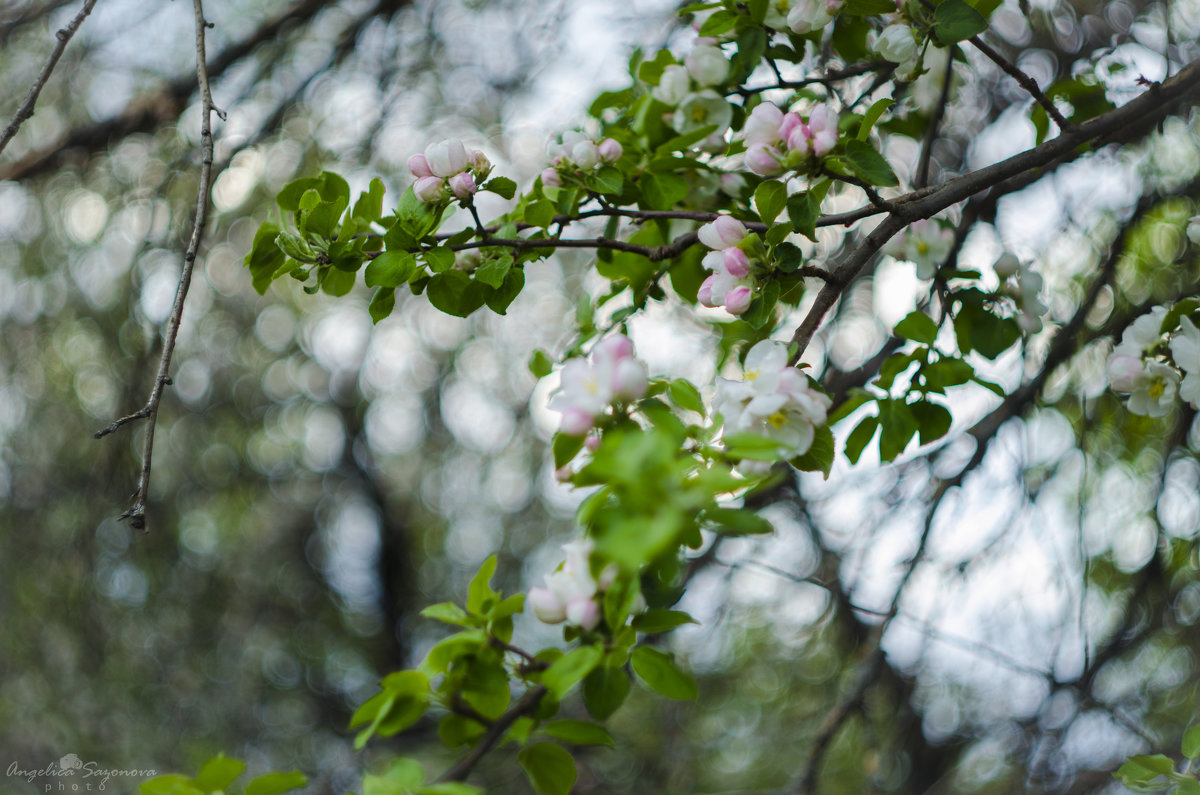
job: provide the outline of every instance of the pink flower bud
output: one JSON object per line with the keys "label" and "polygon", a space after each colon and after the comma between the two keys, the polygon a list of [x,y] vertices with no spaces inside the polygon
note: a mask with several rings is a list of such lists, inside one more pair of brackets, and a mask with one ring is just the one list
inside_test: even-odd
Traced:
{"label": "pink flower bud", "polygon": [[772,146],[764,145],[754,145],[749,148],[745,155],[745,162],[748,169],[757,175],[767,177],[776,176],[782,173],[783,169],[779,159],[779,151]]}
{"label": "pink flower bud", "polygon": [[411,173],[418,178],[433,176],[427,160],[423,154],[414,154],[407,160],[407,165]]}
{"label": "pink flower bud", "polygon": [[553,168],[546,168],[541,173],[542,182],[544,186],[553,187],[560,187],[562,183],[558,172]]}
{"label": "pink flower bud", "polygon": [[629,338],[623,335],[609,336],[596,345],[594,355],[599,358],[607,358],[615,361],[632,357],[634,353],[633,343]]}
{"label": "pink flower bud", "polygon": [[703,306],[712,308],[716,306],[712,297],[712,291],[713,285],[716,279],[716,275],[711,275],[703,281],[698,290],[697,295],[698,302]]}
{"label": "pink flower bud", "polygon": [[476,192],[477,188],[474,177],[470,172],[461,172],[449,178],[448,183],[451,190],[458,199],[463,200],[469,199]]}
{"label": "pink flower bud", "polygon": [[787,141],[795,129],[803,124],[799,114],[792,112],[788,112],[782,119],[777,131],[777,136],[779,140]]}
{"label": "pink flower bud", "polygon": [[812,150],[811,144],[812,140],[812,132],[805,124],[801,123],[792,130],[787,139],[787,146],[790,152],[798,152],[805,155],[809,154]]}
{"label": "pink flower bud", "polygon": [[777,140],[779,127],[783,120],[784,115],[781,109],[770,102],[757,105],[751,112],[746,121],[743,131],[745,140],[748,146],[759,144],[763,145],[772,144]]}
{"label": "pink flower bud", "polygon": [[818,157],[822,157],[834,148],[837,144],[837,134],[836,130],[830,129],[826,129],[815,132],[812,141],[812,150],[814,155]]}
{"label": "pink flower bud", "polygon": [[601,443],[601,437],[597,434],[589,434],[585,439],[585,446],[589,452],[594,452],[598,449]]}
{"label": "pink flower bud", "polygon": [[541,587],[533,587],[529,591],[527,599],[536,617],[544,623],[555,624],[565,621],[567,617],[566,608],[549,589]]}
{"label": "pink flower bud", "polygon": [[493,167],[491,162],[481,150],[471,150],[469,157],[471,171],[477,176],[483,178],[487,176],[491,171]]}
{"label": "pink flower bud", "polygon": [[423,202],[431,203],[435,203],[439,201],[443,198],[445,185],[444,180],[438,177],[432,176],[419,178],[413,186],[417,198]]}
{"label": "pink flower bud", "polygon": [[623,153],[623,147],[614,139],[610,138],[606,138],[598,145],[600,159],[606,163],[612,163],[620,159]]}
{"label": "pink flower bud", "polygon": [[590,169],[597,165],[600,157],[598,148],[594,142],[585,140],[575,144],[571,149],[569,153],[570,160],[576,164],[580,169]]}
{"label": "pink flower bud", "polygon": [[433,144],[426,148],[424,155],[432,174],[439,177],[446,178],[464,170],[468,165],[468,152],[460,139],[451,139]]}
{"label": "pink flower bud", "polygon": [[570,436],[583,436],[593,427],[594,416],[579,408],[573,406],[569,406],[562,411],[562,423],[560,431]]}
{"label": "pink flower bud", "polygon": [[572,624],[577,625],[586,631],[591,631],[600,623],[601,613],[598,605],[593,598],[575,598],[566,606],[566,618]]}
{"label": "pink flower bud", "polygon": [[600,590],[607,590],[616,580],[620,572],[619,567],[614,563],[608,563],[600,573],[597,579],[597,585]]}
{"label": "pink flower bud", "polygon": [[737,278],[741,278],[749,274],[750,266],[749,258],[744,251],[736,247],[728,247],[722,252],[723,256],[723,263],[726,271],[731,275]]}
{"label": "pink flower bud", "polygon": [[743,286],[737,286],[730,290],[725,297],[725,308],[730,314],[739,315],[745,312],[750,304],[752,296],[750,288]]}
{"label": "pink flower bud", "polygon": [[701,243],[713,250],[719,250],[738,245],[748,234],[748,230],[741,222],[729,215],[720,215],[713,221],[700,227],[698,231],[698,237]]}
{"label": "pink flower bud", "polygon": [[648,386],[646,373],[643,365],[638,361],[632,358],[624,358],[619,361],[613,371],[611,388],[615,398],[622,400],[636,400],[644,395]]}

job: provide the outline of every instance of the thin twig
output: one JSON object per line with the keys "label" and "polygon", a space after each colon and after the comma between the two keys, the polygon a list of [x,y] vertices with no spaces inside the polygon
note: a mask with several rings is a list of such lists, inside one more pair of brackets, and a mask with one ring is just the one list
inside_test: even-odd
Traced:
{"label": "thin twig", "polygon": [[952,48],[950,55],[947,59],[946,69],[939,98],[924,136],[917,170],[913,182],[914,188],[921,188],[928,185],[933,146],[937,138],[938,131],[948,103],[954,72],[954,55],[958,49]]}
{"label": "thin twig", "polygon": [[121,515],[121,519],[128,518],[135,529],[145,530],[145,505],[147,500],[153,448],[154,433],[163,391],[171,382],[169,371],[181,321],[183,309],[207,218],[209,195],[211,185],[214,156],[211,116],[214,112],[223,118],[223,113],[214,106],[209,86],[205,47],[205,31],[209,24],[204,19],[202,0],[193,0],[195,20],[196,68],[201,101],[201,166],[192,234],[187,248],[174,302],[164,334],[163,349],[157,374],[147,404],[139,411],[117,420],[107,427],[96,432],[95,437],[100,438],[131,422],[144,418],[148,420],[143,446],[142,463],[137,488],[133,496],[133,505]]}
{"label": "thin twig", "polygon": [[1064,132],[1074,126],[1065,119],[1052,102],[1039,88],[1035,80],[1009,61],[1005,57],[985,43],[977,34],[971,37],[968,41],[1021,85],[1046,112]]}
{"label": "thin twig", "polygon": [[512,707],[490,725],[487,731],[470,753],[438,778],[437,783],[451,781],[463,781],[479,761],[500,741],[507,730],[516,720],[533,712],[548,691],[544,685],[538,685],[531,689]]}
{"label": "thin twig", "polygon": [[0,153],[16,134],[23,123],[33,115],[37,100],[69,42],[84,20],[91,12],[98,0],[86,0],[82,8],[67,26],[55,32],[57,41],[49,58],[31,87],[26,97],[0,138]]}

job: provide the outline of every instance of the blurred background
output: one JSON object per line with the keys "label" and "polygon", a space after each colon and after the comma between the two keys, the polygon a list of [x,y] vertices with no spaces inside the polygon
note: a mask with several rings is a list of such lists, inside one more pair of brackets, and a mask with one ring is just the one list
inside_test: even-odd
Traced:
{"label": "blurred background", "polygon": [[[560,354],[569,338],[576,295],[600,287],[584,256],[561,255],[528,270],[528,286],[506,316],[449,317],[415,298],[373,328],[362,291],[336,301],[281,282],[259,298],[240,262],[283,183],[327,169],[346,174],[355,190],[381,175],[393,200],[407,183],[406,158],[441,137],[460,136],[525,186],[542,167],[550,133],[579,123],[597,91],[624,86],[633,48],[684,47],[693,35],[667,0],[210,2],[208,46],[214,101],[228,116],[215,126],[217,166],[210,217],[158,426],[146,535],[117,520],[136,482],[142,430],[136,425],[97,442],[91,433],[145,403],[192,222],[199,144],[191,4],[104,0],[74,37],[31,118],[0,158],[0,765],[39,769],[70,753],[105,768],[191,771],[218,750],[247,760],[252,771],[299,768],[312,778],[311,793],[344,793],[393,754],[417,755],[431,771],[450,765],[431,721],[355,754],[346,722],[383,674],[416,663],[445,630],[416,615],[429,603],[463,597],[469,575],[494,551],[506,591],[527,587],[559,561],[579,496],[555,484],[545,448],[557,420],[524,363],[536,347]],[[959,209],[960,267],[984,270],[1007,248],[1045,276],[1048,327],[985,371],[1017,395],[1006,403],[982,389],[953,396],[957,422],[945,445],[911,451],[894,465],[839,463],[829,481],[804,477],[763,510],[778,528],[773,538],[709,545],[682,606],[702,621],[670,641],[701,681],[698,704],[634,698],[610,721],[619,748],[581,750],[578,792],[1117,792],[1109,771],[1129,753],[1178,751],[1179,736],[1196,712],[1200,442],[1188,409],[1157,421],[1129,415],[1106,389],[1103,365],[1114,334],[1149,306],[1195,293],[1198,265],[1182,231],[1196,208],[1200,145],[1195,117],[1185,112],[1139,142],[1106,150]],[[1122,102],[1198,55],[1200,1],[1004,2],[987,37],[1044,86],[1062,84],[1061,103]],[[1027,95],[973,51],[954,65],[953,97],[933,153],[935,181],[1034,145]],[[853,288],[809,356],[832,392],[861,383],[920,290],[911,265],[885,259]],[[16,110],[77,2],[9,0],[0,9],[0,115]],[[689,309],[656,303],[631,332],[652,373],[712,381],[719,337]],[[529,791],[510,753],[497,751],[476,774],[494,792]],[[922,126],[934,111],[940,83],[907,88],[903,116]],[[858,230],[825,229],[813,257],[832,258]],[[886,150],[904,168],[919,146],[896,124]],[[557,632],[524,620],[516,637],[525,646],[553,643]],[[875,654],[880,617],[895,600],[899,610]],[[9,775],[0,792],[42,791]]]}

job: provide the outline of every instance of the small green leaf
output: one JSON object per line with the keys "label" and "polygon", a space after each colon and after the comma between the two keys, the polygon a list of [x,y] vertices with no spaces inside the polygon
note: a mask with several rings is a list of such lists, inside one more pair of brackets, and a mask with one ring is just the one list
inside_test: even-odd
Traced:
{"label": "small green leaf", "polygon": [[1182,739],[1182,752],[1185,757],[1189,759],[1195,759],[1200,758],[1200,724],[1189,727],[1185,732]]}
{"label": "small green leaf", "polygon": [[697,388],[685,379],[675,379],[670,382],[669,391],[672,402],[681,408],[705,416],[705,409],[703,401]]}
{"label": "small green leaf", "polygon": [[491,554],[483,563],[477,573],[471,581],[468,589],[467,610],[470,614],[480,615],[487,609],[486,605],[489,600],[495,599],[498,595],[489,584],[496,571],[498,560],[496,554]]}
{"label": "small green leaf", "polygon": [[542,682],[556,699],[560,700],[598,665],[603,657],[603,651],[597,646],[579,646],[558,659],[542,675]]}
{"label": "small green leaf", "polygon": [[506,199],[512,199],[516,192],[517,186],[514,181],[505,177],[494,177],[483,185],[482,189],[496,194]]}
{"label": "small green leaf", "polygon": [[373,295],[368,308],[373,323],[377,324],[391,314],[395,306],[395,289],[388,287],[381,287]]}
{"label": "small green leaf", "polygon": [[417,795],[481,795],[485,792],[482,788],[461,782],[443,782],[419,787],[415,791]]}
{"label": "small green leaf", "polygon": [[952,422],[952,416],[946,408],[938,404],[929,402],[920,402],[909,405],[909,407],[918,424],[920,444],[925,445],[943,437],[950,429]]}
{"label": "small green leaf", "polygon": [[689,189],[687,181],[682,177],[675,174],[659,174],[647,171],[641,178],[640,185],[645,202],[651,210],[665,210],[670,209],[687,196]]}
{"label": "small green leaf", "polygon": [[473,278],[477,281],[493,288],[501,287],[505,278],[512,267],[513,261],[511,255],[505,255],[487,261],[473,273]]}
{"label": "small green leaf", "polygon": [[462,271],[450,270],[443,273],[435,274],[429,281],[425,289],[430,301],[436,308],[448,314],[465,318],[483,305],[487,296],[485,286],[472,280]]}
{"label": "small green leaf", "polygon": [[699,623],[686,612],[661,608],[653,608],[645,611],[634,618],[631,625],[636,631],[647,634],[655,634],[668,631],[682,625],[690,623],[697,624]]}
{"label": "small green leaf", "polygon": [[536,349],[531,356],[529,360],[528,367],[530,371],[535,377],[540,379],[551,373],[553,369],[553,365],[551,360],[547,354],[541,349]]}
{"label": "small green leaf", "polygon": [[496,314],[505,315],[507,309],[523,289],[525,282],[525,275],[522,267],[513,267],[507,272],[501,285],[484,298],[486,305]]}
{"label": "small green leaf", "polygon": [[737,22],[737,14],[727,10],[721,9],[709,16],[701,26],[699,33],[700,36],[718,36],[733,29]]}
{"label": "small green leaf", "polygon": [[941,46],[946,47],[959,41],[970,38],[986,30],[989,24],[982,14],[962,0],[944,0],[934,11],[934,24],[933,33],[935,41]]}
{"label": "small green leaf", "polygon": [[177,774],[172,774],[157,777],[141,783],[139,789],[140,795],[203,795],[202,791],[194,786],[190,777]]}
{"label": "small green leaf", "polygon": [[439,273],[447,271],[454,267],[456,259],[454,251],[446,246],[439,246],[420,252],[423,258],[429,267],[430,271],[434,273]]}
{"label": "small green leaf", "polygon": [[815,429],[813,442],[805,453],[790,460],[789,464],[800,471],[821,472],[825,479],[829,477],[835,456],[836,447],[832,432],[828,425],[823,425]]}
{"label": "small green leaf", "polygon": [[763,223],[771,225],[785,207],[787,203],[787,191],[784,184],[775,180],[763,180],[755,190],[754,197],[755,206]]}
{"label": "small green leaf", "polygon": [[395,288],[407,282],[414,272],[416,267],[416,261],[411,253],[399,251],[384,251],[370,261],[364,272],[364,280],[368,287],[384,287]]}
{"label": "small green leaf", "polygon": [[604,745],[610,747],[615,747],[615,742],[607,730],[602,726],[587,721],[564,719],[547,724],[543,729],[550,737],[575,745]]}
{"label": "small green leaf", "polygon": [[938,327],[935,321],[919,310],[916,310],[910,313],[895,326],[895,333],[908,339],[929,345],[935,341],[938,331]]}
{"label": "small green leaf", "polygon": [[250,252],[245,256],[245,264],[251,274],[253,288],[261,295],[265,293],[280,267],[284,264],[286,257],[276,241],[279,234],[278,228],[270,224],[263,224],[256,232]]}
{"label": "small green leaf", "polygon": [[895,100],[889,97],[886,97],[875,102],[868,110],[864,116],[856,137],[859,141],[867,142],[872,129],[884,112],[894,104]]}
{"label": "small green leaf", "polygon": [[582,448],[585,440],[584,435],[576,436],[560,432],[553,437],[552,450],[556,469],[560,469],[572,460]]}
{"label": "small green leaf", "polygon": [[544,199],[533,202],[526,207],[524,213],[524,220],[528,223],[534,226],[544,228],[548,227],[553,223],[553,219],[556,213],[554,205],[550,202]]}
{"label": "small green leaf", "polygon": [[469,615],[458,605],[450,602],[445,602],[426,607],[419,613],[423,617],[455,625],[466,626],[472,625]]}
{"label": "small green leaf", "polygon": [[623,704],[631,687],[628,675],[621,667],[600,666],[593,670],[584,680],[583,693],[585,707],[590,715],[598,720],[606,720]]}
{"label": "small green leaf", "polygon": [[526,773],[534,789],[542,795],[569,795],[576,779],[576,772],[574,760],[568,752],[554,743],[537,743],[522,750],[518,756],[518,761]]}
{"label": "small green leaf", "polygon": [[716,532],[728,536],[737,536],[767,534],[773,532],[773,527],[770,522],[753,511],[744,509],[715,507],[707,509],[704,514],[704,519],[715,525]]}
{"label": "small green leaf", "polygon": [[377,222],[382,218],[383,200],[385,189],[381,179],[375,178],[370,181],[368,191],[361,194],[352,211],[352,217],[369,222]]}
{"label": "small green leaf", "polygon": [[844,154],[845,161],[855,175],[873,185],[886,186],[895,186],[899,184],[898,179],[888,163],[870,144],[861,140],[854,139],[847,141]]}
{"label": "small green leaf", "polygon": [[207,792],[224,790],[246,769],[243,761],[226,757],[222,754],[206,762],[194,780],[194,785]]}
{"label": "small green leaf", "polygon": [[244,795],[276,795],[304,787],[308,784],[307,778],[297,770],[289,772],[274,772],[265,774],[254,779],[248,783]]}
{"label": "small green leaf", "polygon": [[677,666],[670,655],[648,646],[637,646],[631,656],[631,664],[639,679],[652,690],[666,697],[679,700],[695,700],[698,696],[698,689],[694,680]]}
{"label": "small green leaf", "polygon": [[871,415],[863,418],[846,439],[845,456],[852,464],[857,463],[864,449],[874,436],[879,424],[878,416]]}

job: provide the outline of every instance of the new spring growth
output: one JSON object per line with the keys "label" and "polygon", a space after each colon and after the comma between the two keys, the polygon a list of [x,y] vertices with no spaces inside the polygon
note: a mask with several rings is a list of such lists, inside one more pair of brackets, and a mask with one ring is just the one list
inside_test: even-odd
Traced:
{"label": "new spring growth", "polygon": [[614,163],[623,155],[623,149],[619,142],[611,138],[607,138],[597,143],[579,131],[570,131],[563,134],[561,142],[553,142],[546,147],[552,165],[541,172],[543,185],[551,187],[562,186],[562,173],[575,173],[591,170],[599,166]]}
{"label": "new spring growth", "polygon": [[469,199],[477,190],[479,185],[491,171],[492,165],[483,152],[466,148],[460,139],[449,139],[428,146],[423,153],[411,156],[407,163],[409,170],[417,179],[413,186],[414,193],[421,202],[434,203],[442,201],[451,195],[461,201]]}
{"label": "new spring growth", "polygon": [[636,400],[645,394],[648,385],[646,366],[635,357],[633,344],[626,336],[616,335],[605,339],[595,346],[589,358],[573,358],[564,365],[561,377],[561,390],[551,399],[550,408],[562,412],[561,432],[573,436],[583,436],[591,430],[614,403]]}
{"label": "new spring growth", "polygon": [[743,134],[747,148],[745,159],[747,168],[755,174],[770,177],[805,166],[811,159],[823,157],[836,146],[838,139],[838,116],[826,105],[819,105],[812,109],[806,120],[794,111],[786,113],[772,103],[762,103],[755,107],[746,121]]}
{"label": "new spring growth", "polygon": [[698,231],[699,241],[713,250],[703,258],[702,265],[713,272],[700,286],[697,297],[701,304],[708,307],[724,307],[730,314],[739,315],[745,312],[751,302],[754,284],[749,257],[741,247],[748,234],[747,228],[739,221],[731,216],[721,215],[711,223],[703,225]]}

